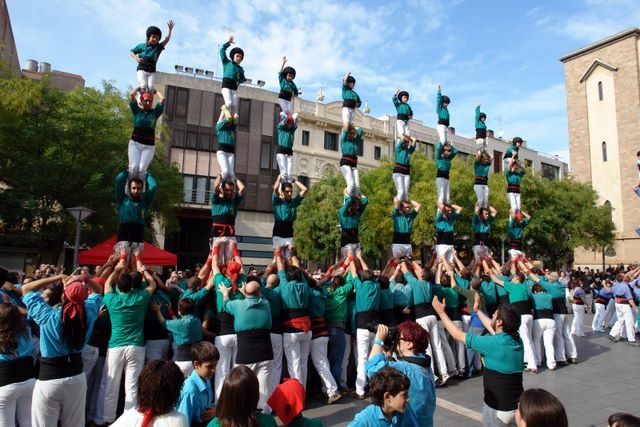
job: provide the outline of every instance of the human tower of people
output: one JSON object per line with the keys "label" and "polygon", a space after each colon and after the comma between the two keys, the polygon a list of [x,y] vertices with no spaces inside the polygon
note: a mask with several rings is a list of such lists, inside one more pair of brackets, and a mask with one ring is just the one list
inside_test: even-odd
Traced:
{"label": "human tower of people", "polygon": [[[168,425],[221,425],[230,419],[241,420],[238,425],[274,425],[271,410],[287,425],[322,425],[301,416],[310,358],[329,405],[348,393],[361,400],[371,393],[373,405],[357,415],[352,425],[365,425],[381,413],[394,425],[432,426],[435,407],[435,385],[444,385],[453,377],[467,378],[483,370],[487,426],[512,421],[522,392],[522,370],[536,373],[545,359],[547,368],[578,361],[576,347],[570,334],[564,288],[555,272],[544,276],[522,254],[522,236],[530,218],[521,208],[520,180],[524,172],[517,159],[522,139],[515,138],[504,159],[508,185],[510,260],[502,267],[495,261],[489,248],[491,226],[498,212],[489,205],[488,178],[492,157],[486,150],[486,116],[477,106],[475,116],[478,150],[475,165],[474,259],[465,267],[454,250],[454,225],[462,208],[450,202],[449,171],[457,150],[448,139],[450,99],[438,89],[436,106],[439,141],[436,147],[437,179],[436,245],[430,264],[421,266],[412,259],[411,232],[420,204],[410,198],[410,158],[417,145],[409,127],[413,115],[407,91],[398,90],[392,99],[397,111],[394,181],[392,256],[383,272],[376,276],[361,255],[358,231],[368,200],[361,192],[358,168],[358,150],[364,132],[355,126],[355,111],[361,104],[351,72],[344,75],[340,170],[346,182],[343,205],[339,209],[342,259],[316,279],[301,268],[295,249],[293,225],[307,188],[292,176],[293,142],[298,119],[293,107],[298,90],[294,81],[296,72],[283,57],[280,78],[277,164],[280,170],[272,192],[274,260],[262,275],[245,274],[235,235],[235,218],[246,189],[235,173],[235,146],[238,117],[238,85],[244,83],[243,50],[235,47],[226,55],[234,37],[221,46],[220,55],[224,68],[221,91],[224,101],[216,127],[220,175],[216,176],[211,202],[211,251],[197,274],[182,288],[173,279],[165,283],[142,263],[144,226],[158,183],[147,170],[154,154],[155,124],[163,111],[164,97],[153,87],[156,61],[170,39],[174,23],[169,20],[167,37],[161,42],[161,29],[149,27],[146,41],[130,51],[138,66],[139,86],[129,94],[135,124],[128,150],[129,166],[114,179],[119,233],[114,253],[94,278],[85,274],[59,275],[24,283],[14,304],[5,299],[0,316],[11,332],[2,336],[0,361],[1,391],[10,385],[14,409],[2,413],[7,426],[17,420],[20,426],[83,425],[86,419],[96,424],[147,425],[163,416]],[[64,286],[58,302],[39,290],[61,281]],[[123,373],[125,414],[116,422],[116,411]],[[351,353],[356,367],[355,390],[348,388],[348,367]],[[176,376],[174,367],[156,361],[148,373],[144,361],[172,360],[182,374]],[[295,380],[280,383],[285,375]]]}

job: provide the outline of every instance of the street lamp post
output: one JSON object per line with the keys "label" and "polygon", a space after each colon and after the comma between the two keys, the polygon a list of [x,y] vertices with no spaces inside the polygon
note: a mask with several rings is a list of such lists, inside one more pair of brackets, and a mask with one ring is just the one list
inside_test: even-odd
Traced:
{"label": "street lamp post", "polygon": [[78,266],[78,258],[80,242],[81,232],[81,223],[86,219],[96,212],[86,207],[74,207],[65,209],[73,216],[76,221],[76,232],[74,248],[73,267],[74,271]]}
{"label": "street lamp post", "polygon": [[506,236],[503,234],[500,235],[501,245],[501,264],[504,265],[505,261],[505,246]]}

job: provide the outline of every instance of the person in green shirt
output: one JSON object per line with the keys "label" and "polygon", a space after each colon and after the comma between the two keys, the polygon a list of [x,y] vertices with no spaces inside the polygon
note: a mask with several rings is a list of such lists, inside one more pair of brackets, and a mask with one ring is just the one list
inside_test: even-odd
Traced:
{"label": "person in green shirt", "polygon": [[397,191],[396,197],[401,200],[408,200],[410,184],[410,158],[416,147],[416,139],[402,139],[398,138],[396,143],[395,150],[395,163],[392,175],[392,179],[396,187]]}
{"label": "person in green shirt", "polygon": [[512,265],[516,265],[524,256],[522,250],[523,246],[522,243],[524,231],[530,221],[530,217],[526,212],[522,211],[517,213],[513,212],[510,212],[510,219],[508,225],[509,248],[510,262]]}
{"label": "person in green shirt", "polygon": [[503,156],[504,169],[507,170],[509,169],[512,162],[518,160],[518,155],[520,147],[523,145],[523,139],[519,137],[514,137],[512,141],[512,146],[508,147]]}
{"label": "person in green shirt", "polygon": [[435,218],[436,244],[436,257],[444,256],[450,265],[454,262],[453,258],[454,250],[453,244],[454,242],[454,223],[459,216],[462,209],[462,207],[454,204],[442,203],[438,203],[438,211]]}
{"label": "person in green shirt", "polygon": [[542,362],[542,342],[544,341],[545,352],[547,368],[554,371],[556,367],[554,339],[556,332],[556,325],[554,320],[553,311],[552,295],[545,291],[544,287],[539,283],[535,283],[531,289],[530,299],[533,307],[534,317],[532,336],[535,352],[536,360]]}
{"label": "person in green shirt", "polygon": [[450,142],[438,142],[435,149],[436,169],[436,192],[438,204],[445,204],[450,203],[450,187],[449,176],[452,159],[457,155],[458,151]]}
{"label": "person in green shirt", "polygon": [[355,121],[355,110],[361,106],[361,101],[359,95],[353,90],[357,80],[352,76],[350,71],[345,74],[343,79],[342,92],[342,100],[343,98],[342,110],[343,132],[352,127]]}
{"label": "person in green shirt", "polygon": [[297,125],[298,117],[297,113],[289,116],[282,112],[280,114],[280,120],[277,126],[278,138],[278,144],[276,150],[276,159],[278,166],[280,175],[279,176],[283,183],[289,182],[293,182],[292,169],[293,146],[295,133],[297,129]]}
{"label": "person in green shirt", "polygon": [[[435,283],[433,287],[434,294],[438,297],[443,299],[446,304],[446,312],[457,327],[463,330],[462,313],[460,299],[459,295],[451,285],[456,280],[443,272],[444,264],[441,257],[437,262],[437,266],[435,276]],[[438,332],[440,337],[449,375],[463,378],[466,370],[466,364],[465,359],[466,353],[463,345],[455,342],[450,343],[449,337],[441,322],[438,322]]]}
{"label": "person in green shirt", "polygon": [[[288,259],[290,255],[289,248],[294,246],[294,236],[293,238],[294,222],[297,217],[297,210],[304,199],[307,191],[307,187],[299,181],[287,182],[282,183],[282,176],[278,175],[273,186],[272,201],[274,220],[272,235],[273,247],[283,247],[283,256]],[[293,198],[293,183],[299,190],[297,195]]]}
{"label": "person in green shirt", "polygon": [[162,32],[157,26],[149,26],[146,31],[146,42],[136,45],[130,52],[130,56],[138,63],[137,68],[137,77],[139,85],[138,89],[142,92],[149,92],[153,93],[155,90],[155,74],[157,61],[161,53],[169,42],[171,38],[173,28],[175,24],[173,20],[169,20],[167,24],[169,30],[165,39],[161,42]]}
{"label": "person in green shirt", "polygon": [[[114,271],[105,283],[103,303],[108,309],[111,321],[111,333],[103,373],[101,388],[105,394],[100,393],[99,401],[104,400],[104,410],[102,420],[98,420],[101,424],[112,423],[115,419],[121,380],[123,372],[125,376],[125,409],[132,408],[136,402],[137,381],[145,361],[145,352],[143,330],[144,321],[151,296],[157,288],[157,283],[154,277],[139,260],[140,252],[135,251],[137,271],[129,272],[126,266],[125,256],[123,252]],[[147,287],[140,289],[143,277],[148,282]]]}
{"label": "person in green shirt", "polygon": [[[510,305],[501,304],[491,319],[480,310],[476,310],[478,315],[489,334],[481,336],[465,333],[450,320],[445,310],[445,305],[436,298],[432,302],[434,310],[439,314],[444,326],[454,340],[463,343],[469,348],[479,352],[483,355],[484,368],[483,379],[484,396],[483,415],[484,426],[514,425],[515,414],[520,396],[523,391],[523,344],[518,332],[520,325],[520,317]],[[478,306],[474,302],[474,308]]]}
{"label": "person in green shirt", "polygon": [[415,142],[415,139],[411,139],[411,132],[409,126],[409,121],[413,116],[413,111],[408,103],[409,97],[409,93],[406,91],[398,89],[392,99],[395,108],[397,113],[396,132],[398,140],[405,142]]}
{"label": "person in green shirt", "polygon": [[346,192],[352,196],[356,196],[360,191],[360,185],[359,172],[357,168],[359,147],[363,145],[363,129],[350,126],[341,132],[340,140],[340,144],[342,155],[340,162],[340,171],[346,183]]}
{"label": "person in green shirt", "polygon": [[487,127],[485,122],[487,117],[485,113],[481,112],[480,108],[481,104],[479,102],[475,110],[475,120],[476,138],[476,142],[478,146],[479,150],[486,151],[487,145],[486,141],[487,135]]}
{"label": "person in green shirt", "polygon": [[521,166],[518,161],[512,161],[510,164],[509,169],[505,170],[505,175],[507,183],[507,198],[509,202],[511,212],[517,213],[521,211],[521,203],[520,184],[522,176],[524,176],[526,171]]}
{"label": "person in green shirt", "polygon": [[413,221],[418,214],[421,208],[420,204],[413,200],[402,200],[396,197],[394,200],[394,208],[391,215],[393,221],[394,229],[391,248],[393,257],[399,258],[412,256],[411,235],[413,227]]}
{"label": "person in green shirt", "polygon": [[293,106],[294,98],[298,96],[299,92],[294,80],[296,76],[296,70],[290,66],[284,66],[287,62],[286,55],[282,59],[282,63],[280,71],[278,74],[278,79],[280,87],[280,90],[278,98],[278,102],[285,117],[291,118],[294,110]]}
{"label": "person in green shirt", "polygon": [[368,198],[360,193],[358,198],[350,195],[345,191],[344,203],[339,210],[339,220],[341,235],[341,252],[343,257],[347,257],[350,252],[356,254],[360,251],[359,238],[359,227],[362,215],[368,204]]}
{"label": "person in green shirt", "polygon": [[481,263],[482,259],[489,259],[493,257],[488,246],[490,242],[491,225],[495,220],[497,214],[497,210],[490,206],[488,209],[483,207],[480,208],[476,207],[472,221],[472,229],[474,233],[474,242],[473,251],[475,263],[477,264]]}
{"label": "person in green shirt", "polygon": [[221,108],[221,114],[216,126],[216,137],[218,142],[216,156],[220,169],[220,174],[223,181],[235,181],[235,159],[236,137],[236,133],[238,122],[238,115],[231,115],[224,105]]}
{"label": "person in green shirt", "polygon": [[488,152],[484,151],[478,150],[474,163],[474,190],[477,199],[476,204],[476,208],[481,207],[487,208],[489,205],[489,189],[488,182],[490,169],[492,164],[493,158]]}
{"label": "person in green shirt", "polygon": [[221,93],[223,97],[225,105],[231,114],[237,114],[239,109],[239,100],[237,94],[238,85],[246,81],[243,68],[240,65],[244,58],[244,51],[238,47],[234,47],[230,52],[227,58],[226,51],[230,45],[234,43],[234,37],[230,35],[228,41],[223,44],[220,49],[220,56],[223,66],[223,75]]}
{"label": "person in green shirt", "polygon": [[211,206],[212,224],[210,238],[210,242],[219,237],[224,250],[223,253],[225,261],[232,258],[230,241],[237,241],[235,233],[235,222],[239,206],[244,199],[246,188],[244,184],[240,179],[236,177],[235,182],[222,180],[221,175],[217,175],[213,185],[214,190],[211,195]]}
{"label": "person in green shirt", "polygon": [[436,100],[436,112],[438,117],[437,126],[437,131],[440,143],[443,144],[448,141],[447,140],[448,127],[450,126],[450,115],[448,110],[448,106],[450,103],[450,99],[447,95],[442,95],[441,90],[441,85],[438,85],[438,88]]}

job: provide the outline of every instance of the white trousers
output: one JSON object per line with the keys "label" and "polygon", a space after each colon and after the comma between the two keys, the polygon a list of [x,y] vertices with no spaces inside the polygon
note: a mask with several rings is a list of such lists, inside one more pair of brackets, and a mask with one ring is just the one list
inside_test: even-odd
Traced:
{"label": "white trousers", "polygon": [[520,212],[521,208],[521,195],[522,194],[518,193],[507,192],[507,198],[510,206],[510,210],[514,212]]}
{"label": "white trousers", "polygon": [[136,74],[138,82],[142,92],[154,91],[155,87],[155,73],[143,71],[144,70],[137,70]]}
{"label": "white trousers", "polygon": [[396,123],[397,135],[400,139],[404,136],[408,136],[409,137],[411,136],[411,132],[409,124],[409,121],[401,120],[397,120]]}
{"label": "white trousers", "polygon": [[169,360],[168,354],[169,356],[170,343],[169,339],[162,339],[158,340],[146,340],[145,344],[146,354],[146,361],[157,360]]}
{"label": "white trousers", "polygon": [[272,393],[279,384],[282,376],[283,348],[283,339],[282,334],[278,334],[270,333],[273,355],[273,369],[270,376],[269,382],[270,386],[269,395]]}
{"label": "white trousers", "polygon": [[573,314],[574,312],[574,317],[571,326],[570,332],[575,335],[579,337],[584,337],[585,335],[583,331],[583,325],[585,314],[585,305],[572,304]]}
{"label": "white trousers", "polygon": [[606,305],[596,302],[595,305],[595,314],[591,326],[593,331],[601,332],[603,331],[606,309]]}
{"label": "white trousers", "polygon": [[36,380],[33,392],[31,411],[31,422],[34,427],[45,427],[56,426],[59,419],[62,426],[84,426],[85,420],[86,378],[84,372],[74,376],[44,381]]}
{"label": "white trousers", "polygon": [[514,261],[519,257],[523,256],[525,254],[521,251],[516,249],[509,249],[508,252],[510,257],[510,261]]}
{"label": "white trousers", "polygon": [[533,345],[532,340],[533,316],[529,314],[524,314],[520,316],[521,318],[521,324],[519,329],[519,333],[523,343],[524,353],[524,361],[528,369],[537,369],[537,367]]}
{"label": "white trousers", "polygon": [[577,350],[572,336],[570,332],[570,320],[568,314],[554,314],[554,319],[556,326],[556,330],[554,340],[554,344],[556,355],[555,360],[564,362],[568,359],[577,358]]}
{"label": "white trousers", "polygon": [[489,186],[485,185],[475,184],[473,188],[476,195],[477,201],[477,206],[480,207],[488,208],[489,204]]}
{"label": "white trousers", "polygon": [[542,342],[544,341],[545,354],[546,358],[546,364],[549,369],[556,368],[554,341],[556,327],[553,319],[542,318],[540,319],[534,319],[533,328],[533,339],[535,350],[536,358],[541,364],[542,358]]}
{"label": "white trousers", "polygon": [[359,173],[357,168],[346,165],[342,165],[340,168],[341,173],[346,182],[347,191],[350,196],[354,197],[359,195],[360,188],[360,184]]}
{"label": "white trousers", "polygon": [[611,330],[610,335],[614,337],[622,335],[623,331],[623,327],[629,342],[635,342],[634,325],[634,317],[632,309],[629,304],[615,304],[617,319]]}
{"label": "white trousers", "polygon": [[487,146],[486,138],[476,138],[476,143],[478,148],[484,150],[486,150]]}
{"label": "white trousers", "polygon": [[314,366],[321,380],[328,397],[334,395],[337,391],[338,387],[331,373],[328,358],[328,347],[329,337],[327,336],[312,339],[311,344],[310,355]]}
{"label": "white trousers", "polygon": [[217,401],[221,391],[225,378],[234,365],[237,352],[237,334],[227,334],[225,335],[216,336],[214,342],[220,356],[219,360],[216,366],[214,383],[215,393],[215,400]]}
{"label": "white trousers", "polygon": [[352,335],[345,333],[345,350],[341,370],[340,387],[347,389],[347,370],[351,353],[353,347],[352,342]]}
{"label": "white trousers", "polygon": [[[437,321],[437,328],[441,344],[446,362],[447,370],[450,375],[457,375],[457,368],[456,359],[450,344],[448,338],[446,331],[441,321]],[[453,321],[454,323],[456,322],[460,323],[458,326],[461,328],[461,322],[457,321]]]}
{"label": "white trousers", "polygon": [[500,427],[515,426],[515,414],[516,410],[508,411],[501,411],[494,409],[490,407],[485,403],[483,403],[483,409],[482,413],[483,419],[483,427]]}
{"label": "white trousers", "polygon": [[95,366],[98,359],[99,353],[99,349],[96,347],[90,345],[86,345],[84,350],[81,355],[82,359],[83,367],[83,371],[88,378],[89,373],[92,372]]}
{"label": "white trousers", "polygon": [[31,427],[31,419],[32,399],[34,388],[36,381],[34,377],[21,382],[10,384],[0,387],[0,426],[15,426],[17,420],[19,427]]}
{"label": "white trousers", "polygon": [[193,362],[191,361],[175,361],[174,363],[178,366],[183,374],[185,379],[189,377],[193,371]]}
{"label": "white trousers", "polygon": [[436,128],[440,142],[444,144],[447,140],[447,136],[448,126],[441,124],[437,124],[437,128]]}
{"label": "white trousers", "polygon": [[287,366],[290,377],[298,379],[306,390],[307,367],[311,344],[311,338],[312,334],[310,330],[309,332],[283,333],[283,349],[287,362]]}
{"label": "white trousers", "polygon": [[436,244],[436,253],[437,257],[444,256],[447,261],[450,265],[453,263],[454,249],[453,245],[445,244]]}
{"label": "white trousers", "polygon": [[276,159],[278,166],[280,174],[281,180],[283,182],[292,182],[292,155],[285,154],[281,153],[276,153]]}
{"label": "white trousers", "polygon": [[345,128],[349,125],[354,125],[355,127],[355,109],[346,107],[342,107],[342,112],[341,110],[343,125]]}
{"label": "white trousers", "polygon": [[145,360],[145,346],[121,346],[123,347],[108,348],[103,373],[100,393],[98,397],[98,402],[104,402],[104,406],[102,418],[96,420],[96,423],[101,424],[111,423],[115,420],[122,375],[124,370],[125,378],[125,400],[124,409],[126,410],[135,407],[137,400],[137,390],[138,378],[142,370]]}
{"label": "white trousers", "polygon": [[258,408],[264,411],[267,406],[267,400],[270,395],[270,386],[269,382],[273,369],[273,360],[264,361],[243,365],[250,368],[257,376],[259,384],[259,397]]}
{"label": "white trousers", "polygon": [[487,246],[483,245],[474,245],[472,249],[476,262],[479,262],[481,258],[490,258],[491,254],[490,250]]}
{"label": "white trousers", "polygon": [[235,114],[239,112],[239,99],[237,95],[237,91],[229,88],[222,88],[221,91],[225,104],[230,113]]}
{"label": "white trousers", "polygon": [[[435,315],[431,315],[416,319],[416,322],[429,333],[430,341],[427,352],[431,358],[431,363],[432,371],[436,372],[434,364],[434,360],[437,364],[440,375],[448,373],[447,365],[437,325],[438,325],[437,319]],[[435,356],[433,353],[435,348]]]}
{"label": "white trousers", "polygon": [[216,151],[216,156],[220,169],[220,173],[223,180],[235,180],[235,153],[230,153],[220,150]]}
{"label": "white trousers", "polygon": [[365,365],[372,347],[375,336],[375,334],[366,329],[358,328],[356,332],[356,357],[357,365],[355,389],[357,394],[361,395],[365,395],[365,386],[367,382],[366,370]]}
{"label": "white trousers", "polygon": [[128,146],[128,177],[127,184],[130,179],[137,178],[145,182],[148,168],[155,154],[155,145],[148,145],[142,144],[131,139]]}
{"label": "white trousers", "polygon": [[445,204],[450,202],[450,183],[448,178],[436,177],[436,192],[438,203],[442,203]]}
{"label": "white trousers", "polygon": [[[99,356],[92,370],[86,373],[87,383],[87,390],[86,415],[87,421],[96,421],[98,413],[103,414],[103,402],[98,402],[98,395],[99,395],[106,357],[104,356]],[[99,406],[102,409],[98,409]]]}
{"label": "white trousers", "polygon": [[294,109],[293,108],[293,101],[294,99],[293,96],[291,100],[287,100],[280,98],[278,98],[278,103],[283,113],[289,115],[293,114]]}
{"label": "white trousers", "polygon": [[412,248],[411,244],[401,244],[395,243],[391,245],[392,253],[394,257],[407,257],[412,255]]}
{"label": "white trousers", "polygon": [[395,185],[397,192],[396,196],[400,200],[409,200],[409,195],[408,197],[410,185],[411,178],[409,174],[396,173],[392,173],[392,179]]}
{"label": "white trousers", "polygon": [[612,298],[607,305],[605,313],[604,326],[612,327],[612,326],[615,322],[617,319],[617,317],[615,305],[615,300],[616,299]]}

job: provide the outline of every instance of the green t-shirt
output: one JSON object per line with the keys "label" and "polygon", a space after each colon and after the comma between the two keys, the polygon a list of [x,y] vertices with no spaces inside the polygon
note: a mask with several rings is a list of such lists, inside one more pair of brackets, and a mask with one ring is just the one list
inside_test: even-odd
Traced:
{"label": "green t-shirt", "polygon": [[516,339],[505,333],[499,333],[495,335],[485,335],[481,336],[468,333],[466,335],[466,347],[482,353],[485,367],[492,370],[505,374],[512,374],[522,372],[524,368],[524,351],[522,342],[520,338]]}
{"label": "green t-shirt", "polygon": [[[278,427],[274,417],[270,415],[259,412],[255,414],[258,423],[258,427]],[[219,427],[222,425],[220,420],[216,417],[210,421],[207,427]]]}
{"label": "green t-shirt", "polygon": [[192,315],[186,315],[178,319],[173,319],[165,320],[163,325],[167,330],[173,334],[173,340],[176,345],[180,346],[195,343],[200,341],[203,339],[202,330],[202,322],[196,317]]}
{"label": "green t-shirt", "polygon": [[265,298],[249,296],[242,300],[224,300],[224,310],[234,316],[234,331],[239,332],[254,330],[260,330],[265,329],[270,330],[272,326],[272,320],[269,302]]}
{"label": "green t-shirt", "polygon": [[108,347],[113,348],[127,346],[144,346],[144,336],[143,332],[144,320],[149,302],[151,298],[151,294],[144,289],[140,290],[133,290],[127,293],[121,293],[115,288],[113,292],[109,292],[104,295],[103,302],[110,314],[112,329],[111,336]]}
{"label": "green t-shirt", "polygon": [[530,290],[524,284],[520,283],[513,283],[509,281],[504,281],[504,289],[507,293],[509,297],[509,302],[513,304],[513,303],[523,301],[528,301],[530,293]]}
{"label": "green t-shirt", "polygon": [[323,291],[326,297],[325,304],[325,317],[327,322],[347,322],[347,300],[353,289],[353,282],[350,280],[343,285],[332,289],[330,288],[331,282],[327,282],[327,284],[323,286]]}

